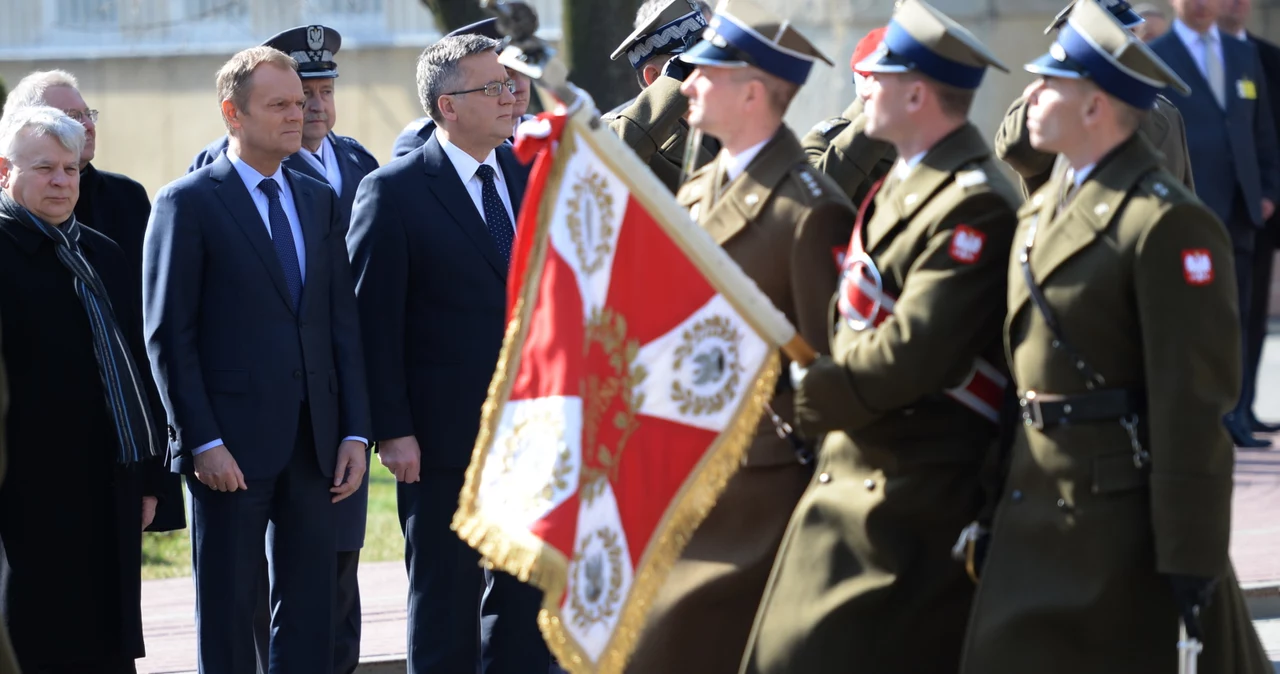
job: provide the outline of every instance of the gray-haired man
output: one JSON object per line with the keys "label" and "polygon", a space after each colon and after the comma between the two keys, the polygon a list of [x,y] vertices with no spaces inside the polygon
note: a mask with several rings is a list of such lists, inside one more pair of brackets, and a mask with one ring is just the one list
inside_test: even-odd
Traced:
{"label": "gray-haired man", "polygon": [[[348,237],[361,315],[377,319],[363,322],[374,431],[382,462],[395,473],[410,583],[408,665],[409,672],[474,672],[482,658],[485,672],[546,672],[549,656],[535,623],[542,594],[502,574],[483,576],[477,555],[450,528],[504,330],[507,276],[517,214],[528,174],[505,141],[512,129],[515,84],[496,57],[497,41],[477,34],[445,38],[424,50],[418,62],[417,83],[422,107],[438,126],[425,144],[368,175],[357,193]],[[478,610],[486,616],[484,642],[477,653]]]}

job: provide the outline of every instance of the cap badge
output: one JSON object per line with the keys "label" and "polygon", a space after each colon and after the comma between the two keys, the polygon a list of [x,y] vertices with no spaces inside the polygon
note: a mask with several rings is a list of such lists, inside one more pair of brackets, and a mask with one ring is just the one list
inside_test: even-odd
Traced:
{"label": "cap badge", "polygon": [[1060,62],[1065,62],[1067,58],[1065,50],[1061,44],[1055,42],[1051,46],[1049,52],[1054,59]]}
{"label": "cap badge", "polygon": [[324,27],[316,25],[308,27],[307,32],[307,40],[308,48],[313,51],[318,51],[322,49],[324,45]]}

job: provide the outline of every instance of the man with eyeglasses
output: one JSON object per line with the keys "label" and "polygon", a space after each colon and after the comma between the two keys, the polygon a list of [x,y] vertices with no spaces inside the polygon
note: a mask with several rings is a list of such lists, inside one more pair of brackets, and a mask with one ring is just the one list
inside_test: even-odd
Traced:
{"label": "man with eyeglasses", "polygon": [[[428,116],[424,116],[409,123],[398,136],[393,145],[392,158],[399,158],[424,145],[434,132],[437,123]],[[514,137],[514,129],[520,122],[532,119],[532,115],[526,114],[530,101],[532,82],[528,77],[508,67],[507,72],[515,86],[512,116],[514,121],[512,131],[508,138],[510,142]],[[464,35],[479,35],[500,41],[504,36],[498,31],[496,18],[490,18],[461,27],[447,34],[446,38]]]}
{"label": "man with eyeglasses", "polygon": [[543,595],[535,588],[499,572],[483,572],[479,556],[450,529],[471,454],[483,404],[503,339],[508,267],[528,169],[520,165],[507,141],[513,122],[517,88],[495,53],[498,41],[475,34],[446,37],[425,49],[418,60],[416,81],[421,105],[437,126],[425,144],[370,174],[360,185],[347,235],[363,326],[374,434],[382,463],[396,474],[398,507],[405,539],[409,584],[408,672],[447,672],[524,673],[547,673],[551,659],[535,622]]}
{"label": "man with eyeglasses", "polygon": [[[151,211],[151,205],[145,187],[125,175],[100,170],[91,163],[96,155],[96,126],[100,111],[89,108],[79,90],[79,82],[73,74],[63,70],[33,71],[20,81],[5,100],[3,114],[7,115],[21,108],[36,106],[48,106],[61,110],[85,128],[85,142],[81,157],[79,198],[74,211],[77,220],[113,240],[123,251],[134,290],[132,297],[141,299],[143,238]],[[187,527],[182,488],[178,480],[167,481],[158,502],[146,504],[152,524],[146,530],[156,532],[177,530]],[[141,373],[144,378],[150,378],[150,371]]]}

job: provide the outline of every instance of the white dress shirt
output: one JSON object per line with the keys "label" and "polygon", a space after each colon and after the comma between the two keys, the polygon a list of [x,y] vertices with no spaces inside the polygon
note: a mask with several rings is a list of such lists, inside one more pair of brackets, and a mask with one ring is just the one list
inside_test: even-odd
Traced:
{"label": "white dress shirt", "polygon": [[736,155],[732,154],[728,150],[724,150],[725,158],[724,164],[727,178],[726,184],[731,183],[739,176],[744,173],[746,169],[764,147],[773,138],[771,137],[751,147]]}
{"label": "white dress shirt", "polygon": [[313,153],[305,147],[301,148],[300,153],[307,162],[320,173],[325,176],[326,180],[337,194],[342,194],[343,182],[340,167],[336,154],[336,150],[326,135],[317,151]]}
{"label": "white dress shirt", "polygon": [[[306,273],[306,256],[304,239],[293,195],[288,181],[283,174],[283,167],[279,165],[270,178],[280,186],[280,195],[281,205],[289,222],[302,279],[305,285]],[[258,186],[261,181],[268,178],[246,163],[228,146],[226,155],[248,190],[265,227],[269,238],[273,238],[270,224],[268,195]],[[224,443],[221,437],[191,450],[193,457]],[[357,436],[349,436],[343,440],[356,440],[368,446],[368,439]]]}
{"label": "white dress shirt", "polygon": [[909,158],[900,158],[895,164],[893,168],[897,181],[905,180],[916,166],[921,162],[927,151],[923,151]]}
{"label": "white dress shirt", "polygon": [[514,231],[516,221],[507,184],[503,173],[496,159],[496,150],[492,150],[482,163],[438,134],[437,139],[466,189],[480,217],[484,221],[484,211],[482,198],[483,180],[475,174],[482,164],[487,165],[494,169],[496,190],[506,210]]}
{"label": "white dress shirt", "polygon": [[[1201,41],[1201,35],[1185,24],[1179,19],[1174,19],[1173,24],[1173,31],[1182,42],[1194,61],[1201,75],[1208,81],[1209,77],[1206,66],[1204,52],[1205,48]],[[1212,40],[1212,46],[1218,57],[1219,63],[1223,63],[1224,73],[1226,66],[1220,32],[1215,23],[1208,31]]]}

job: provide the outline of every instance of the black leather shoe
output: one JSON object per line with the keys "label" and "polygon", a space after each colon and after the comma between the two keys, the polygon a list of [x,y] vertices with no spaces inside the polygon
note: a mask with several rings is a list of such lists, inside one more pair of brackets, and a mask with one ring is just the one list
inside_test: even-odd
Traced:
{"label": "black leather shoe", "polygon": [[1264,422],[1258,419],[1257,416],[1251,413],[1249,416],[1249,429],[1254,433],[1273,433],[1280,432],[1280,424],[1273,424]]}
{"label": "black leather shoe", "polygon": [[1228,431],[1236,447],[1243,448],[1263,448],[1271,446],[1271,441],[1255,437],[1248,429],[1247,423],[1242,423],[1243,420],[1238,420],[1229,414],[1224,420],[1224,425]]}

